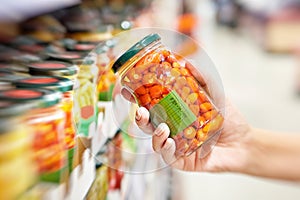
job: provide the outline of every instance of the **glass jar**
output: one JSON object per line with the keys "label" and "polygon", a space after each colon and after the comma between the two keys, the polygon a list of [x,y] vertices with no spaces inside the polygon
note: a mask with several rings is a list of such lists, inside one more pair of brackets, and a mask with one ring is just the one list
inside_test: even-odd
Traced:
{"label": "glass jar", "polygon": [[61,109],[60,101],[61,97],[61,93],[46,89],[10,89],[12,90],[0,91],[0,99],[16,102],[24,104],[29,103],[34,103],[34,108],[27,113],[25,123],[32,129],[34,157],[38,167],[38,171],[41,181],[60,183],[66,181],[68,173],[67,172],[67,150],[64,139],[64,129],[65,117],[64,113]]}
{"label": "glass jar", "polygon": [[74,88],[74,116],[75,122],[77,129],[78,134],[84,136],[90,137],[94,135],[96,131],[97,123],[97,104],[98,100],[97,87],[98,71],[98,67],[96,66],[95,57],[92,55],[88,56],[80,66],[80,71],[77,77],[76,84],[76,88]]}
{"label": "glass jar", "polygon": [[115,56],[113,52],[113,49],[116,44],[117,43],[113,40],[109,40],[102,44],[104,45],[99,45],[95,50],[97,57],[96,63],[99,70],[98,81],[97,85],[99,97],[98,96],[99,101],[111,101],[112,97],[112,92],[115,84],[116,78],[114,71],[112,69],[112,65],[115,58]]}
{"label": "glass jar", "polygon": [[86,196],[86,199],[89,200],[105,200],[107,196],[108,190],[108,167],[104,165],[100,164],[102,165],[96,165],[96,175],[95,179]]}
{"label": "glass jar", "polygon": [[44,61],[42,62],[34,62],[27,65],[29,69],[29,73],[32,75],[39,75],[44,76],[42,75],[56,76],[68,78],[72,80],[76,80],[76,76],[79,70],[78,66],[76,65],[65,62],[53,61]]}
{"label": "glass jar", "polygon": [[34,185],[37,180],[37,176],[36,167],[33,161],[32,137],[30,137],[30,131],[24,123],[24,113],[31,108],[29,104],[24,105],[16,104],[12,102],[0,100],[0,199],[15,199],[24,192]]}
{"label": "glass jar", "polygon": [[[28,68],[21,64],[11,63],[1,63],[0,66],[0,70],[8,72],[16,76],[22,76],[26,77],[31,76],[28,73]],[[12,79],[11,77],[10,79]]]}
{"label": "glass jar", "polygon": [[71,171],[73,167],[73,159],[75,143],[75,139],[76,131],[73,116],[73,82],[66,78],[50,76],[35,76],[28,78],[19,80],[14,83],[17,88],[41,88],[52,89],[63,93],[63,97],[60,106],[63,111],[64,111],[65,115],[65,121],[64,130],[65,142],[67,146],[68,150],[68,156],[69,170]]}
{"label": "glass jar", "polygon": [[205,142],[219,133],[223,122],[223,116],[207,93],[206,84],[200,72],[184,58],[168,50],[160,41],[161,37],[157,34],[150,34],[134,45],[121,56],[117,60],[114,64],[113,67],[119,76],[119,81],[122,86],[122,93],[127,99],[137,103],[149,110],[151,123],[156,127],[163,122],[169,126],[170,130],[170,136],[175,140],[176,146],[176,154],[179,156],[188,155],[195,151]]}

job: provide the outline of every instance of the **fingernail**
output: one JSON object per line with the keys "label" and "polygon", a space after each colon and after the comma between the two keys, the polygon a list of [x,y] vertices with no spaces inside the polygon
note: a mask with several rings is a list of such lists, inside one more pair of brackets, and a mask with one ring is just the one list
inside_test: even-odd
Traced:
{"label": "fingernail", "polygon": [[139,109],[137,109],[135,119],[136,117],[137,122],[138,121],[141,119],[141,115]]}
{"label": "fingernail", "polygon": [[171,149],[172,145],[168,140],[167,140],[163,149],[163,150],[167,150]]}
{"label": "fingernail", "polygon": [[159,125],[154,132],[155,135],[158,136],[162,135],[163,133],[166,129],[166,124],[163,123]]}

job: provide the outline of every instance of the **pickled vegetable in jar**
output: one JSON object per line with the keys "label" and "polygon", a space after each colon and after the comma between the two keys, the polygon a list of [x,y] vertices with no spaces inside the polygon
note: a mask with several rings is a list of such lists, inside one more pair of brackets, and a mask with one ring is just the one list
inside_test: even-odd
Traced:
{"label": "pickled vegetable in jar", "polygon": [[181,56],[177,55],[165,47],[160,41],[161,37],[157,34],[150,34],[134,45],[115,61],[113,67],[119,76],[119,80],[122,87],[122,94],[130,101],[135,102],[149,110],[151,123],[156,127],[161,123],[166,123],[170,129],[170,136],[175,140],[176,146],[176,153],[178,156],[189,155],[199,148],[204,143],[219,133],[224,120],[222,115],[209,96],[206,84],[200,72],[194,66]]}
{"label": "pickled vegetable in jar", "polygon": [[77,88],[74,88],[74,115],[77,132],[80,135],[92,137],[96,133],[97,121],[97,111],[98,93],[97,91],[98,67],[96,66],[95,57],[87,57],[84,61],[80,66],[80,71],[77,77],[76,84]]}
{"label": "pickled vegetable in jar", "polygon": [[0,199],[15,199],[21,194],[27,190],[35,184],[37,180],[37,176],[36,167],[33,161],[33,150],[31,147],[32,141],[32,137],[29,136],[30,132],[28,128],[24,123],[24,114],[32,107],[29,105],[25,105],[17,104],[12,102],[0,100]]}
{"label": "pickled vegetable in jar", "polygon": [[63,97],[60,106],[63,111],[64,111],[65,115],[65,121],[64,130],[65,142],[67,146],[68,150],[68,156],[69,170],[71,171],[73,167],[72,167],[75,143],[75,138],[76,132],[73,115],[73,82],[66,78],[51,76],[36,76],[32,77],[15,81],[15,86],[18,88],[39,88],[52,89],[59,92],[63,92]]}
{"label": "pickled vegetable in jar", "polygon": [[112,97],[112,91],[114,87],[116,79],[115,73],[114,72],[111,67],[115,58],[112,51],[116,43],[114,40],[109,40],[104,43],[104,44],[97,47],[95,51],[96,51],[97,57],[97,65],[99,70],[98,85],[99,100],[102,101],[111,101]]}
{"label": "pickled vegetable in jar", "polygon": [[35,103],[34,108],[27,113],[25,121],[32,131],[33,142],[34,158],[37,164],[39,176],[41,181],[52,182],[65,182],[68,174],[67,171],[68,167],[67,154],[67,148],[64,139],[65,138],[64,133],[65,115],[60,106],[61,93],[46,89],[10,89],[12,90],[0,91],[0,99],[16,102],[24,104],[29,103]]}
{"label": "pickled vegetable in jar", "polygon": [[108,172],[109,170],[107,166],[100,164],[102,165],[96,165],[96,176],[94,181],[87,194],[86,199],[89,200],[103,200],[107,199],[108,187]]}

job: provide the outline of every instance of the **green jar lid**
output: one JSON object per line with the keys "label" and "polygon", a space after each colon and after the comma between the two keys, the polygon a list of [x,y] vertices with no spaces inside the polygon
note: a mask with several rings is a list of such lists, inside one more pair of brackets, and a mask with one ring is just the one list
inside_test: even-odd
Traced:
{"label": "green jar lid", "polygon": [[48,89],[44,89],[22,88],[15,88],[17,89],[13,89],[0,91],[0,100],[4,100],[19,103],[34,103],[34,108],[44,108],[53,106],[57,104],[61,101],[62,95],[60,92]]}
{"label": "green jar lid", "polygon": [[118,69],[139,52],[152,43],[161,39],[161,37],[157,34],[156,33],[148,35],[138,42],[131,47],[123,54],[116,60],[112,67],[114,71],[118,71]]}
{"label": "green jar lid", "polygon": [[17,88],[41,88],[52,89],[57,91],[64,92],[71,91],[73,88],[73,81],[69,79],[61,77],[49,76],[34,76],[32,77],[26,78],[15,81],[14,84]]}
{"label": "green jar lid", "polygon": [[83,60],[87,53],[77,52],[72,51],[74,52],[68,51],[70,52],[56,53],[47,53],[46,55],[48,56],[48,60],[53,60],[67,62],[73,64],[82,63]]}
{"label": "green jar lid", "polygon": [[65,62],[53,61],[44,61],[42,62],[35,62],[28,64],[29,72],[32,75],[41,75],[60,76],[71,76],[77,74],[77,73],[79,70],[77,66],[73,64]]}

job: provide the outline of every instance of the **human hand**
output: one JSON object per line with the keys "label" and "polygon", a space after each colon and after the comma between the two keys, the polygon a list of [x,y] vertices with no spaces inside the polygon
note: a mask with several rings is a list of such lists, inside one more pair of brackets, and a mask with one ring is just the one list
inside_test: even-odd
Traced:
{"label": "human hand", "polygon": [[175,141],[171,138],[169,138],[170,130],[166,124],[161,124],[155,129],[149,121],[149,113],[146,108],[140,107],[136,112],[136,123],[144,132],[152,135],[152,144],[154,151],[161,154],[165,162],[174,168],[186,171],[201,171],[212,172],[235,171],[239,171],[247,165],[247,160],[248,154],[247,150],[248,136],[252,129],[244,119],[237,109],[227,100],[225,108],[226,112],[222,132],[211,152],[205,158],[200,158],[201,151],[209,147],[209,142],[203,144],[201,148],[200,148],[189,156],[179,157],[175,156]]}

